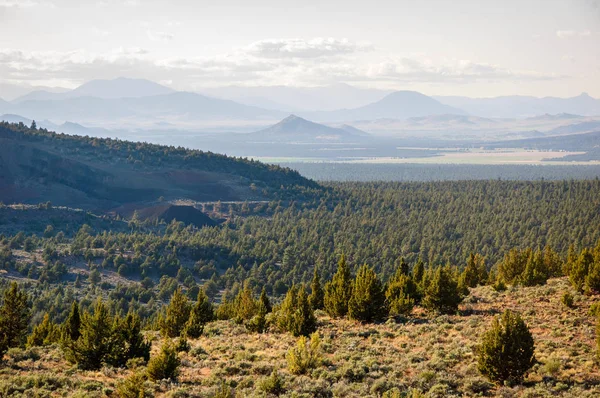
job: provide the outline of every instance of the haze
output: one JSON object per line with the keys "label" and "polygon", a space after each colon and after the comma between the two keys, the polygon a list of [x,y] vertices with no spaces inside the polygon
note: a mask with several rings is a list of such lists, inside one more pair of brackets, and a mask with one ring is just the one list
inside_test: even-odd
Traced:
{"label": "haze", "polygon": [[387,90],[414,90],[429,95],[457,95],[475,97],[522,95],[570,97],[585,92],[600,98],[600,3],[596,0],[556,1],[404,1],[344,2],[234,1],[206,2],[143,0],[116,1],[106,0],[84,2],[69,0],[0,0],[0,97],[8,101],[26,93],[34,86],[74,88],[90,80],[122,77],[145,78],[177,90],[201,92],[224,86],[275,86],[310,87],[346,83],[357,87]]}

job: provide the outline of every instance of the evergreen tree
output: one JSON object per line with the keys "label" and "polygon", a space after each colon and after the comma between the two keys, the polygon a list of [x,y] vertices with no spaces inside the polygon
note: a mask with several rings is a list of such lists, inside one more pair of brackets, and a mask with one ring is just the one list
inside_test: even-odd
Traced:
{"label": "evergreen tree", "polygon": [[480,284],[484,284],[487,280],[488,276],[485,264],[485,259],[478,254],[471,253],[468,260],[462,276],[465,285],[469,288],[473,288]]}
{"label": "evergreen tree", "polygon": [[405,257],[401,257],[395,262],[396,268],[396,274],[400,273],[405,275],[409,275],[410,273],[410,269],[404,258]]}
{"label": "evergreen tree", "polygon": [[113,320],[109,313],[108,307],[99,299],[94,308],[93,313],[86,312],[83,314],[80,331],[81,334],[78,340],[66,346],[66,355],[68,360],[72,362],[77,363],[80,368],[86,370],[92,370],[99,369],[105,363],[110,362],[115,349],[114,343]]}
{"label": "evergreen tree", "polygon": [[49,314],[45,313],[44,317],[41,323],[35,326],[32,332],[27,339],[27,346],[29,347],[50,345],[60,340],[60,330],[58,326],[50,320]]}
{"label": "evergreen tree", "polygon": [[147,367],[147,374],[150,380],[155,381],[166,379],[176,380],[179,373],[180,360],[179,359],[176,350],[170,341],[165,340],[158,355],[151,357]]}
{"label": "evergreen tree", "polygon": [[425,290],[424,304],[426,308],[443,313],[448,314],[455,313],[458,309],[458,305],[462,300],[458,287],[458,283],[454,280],[452,271],[449,266],[441,267],[440,265],[433,273],[431,280],[428,281]]}
{"label": "evergreen tree", "polygon": [[134,358],[142,358],[146,363],[149,359],[150,355],[151,343],[146,341],[141,331],[141,321],[139,316],[136,312],[130,311],[124,319],[116,319],[115,331],[120,342],[116,349],[120,351],[114,361],[120,365],[125,365],[128,360]]}
{"label": "evergreen tree", "polygon": [[325,311],[332,317],[342,317],[346,315],[348,311],[348,304],[352,291],[352,281],[350,271],[343,253],[338,263],[338,268],[331,281],[330,281],[325,285],[324,304]]}
{"label": "evergreen tree", "polygon": [[578,291],[583,291],[585,280],[594,261],[594,258],[592,253],[589,249],[585,248],[580,254],[575,262],[572,266],[570,270],[569,279],[574,288]]}
{"label": "evergreen tree", "polygon": [[367,322],[380,321],[385,318],[387,313],[385,303],[385,296],[382,285],[373,269],[365,264],[358,271],[353,285],[352,294],[348,304],[348,314],[350,318],[362,322]]}
{"label": "evergreen tree", "polygon": [[262,305],[262,308],[259,308],[259,312],[264,311],[265,314],[268,313],[272,312],[272,306],[266,292],[266,290],[263,286],[259,300],[259,304]]}
{"label": "evergreen tree", "polygon": [[16,282],[12,282],[9,288],[5,291],[2,305],[0,307],[0,354],[3,354],[8,348],[21,346],[25,341],[30,318],[30,312],[28,302],[28,297],[26,293]]}
{"label": "evergreen tree", "polygon": [[385,294],[389,315],[393,316],[406,315],[410,314],[415,304],[420,300],[420,296],[417,285],[413,281],[411,277],[407,275],[401,274],[393,277],[388,284]]}
{"label": "evergreen tree", "polygon": [[527,326],[518,313],[506,310],[501,317],[494,317],[491,329],[484,334],[479,350],[478,367],[481,373],[493,381],[516,383],[521,381],[526,373],[535,363],[534,352],[534,340]]}
{"label": "evergreen tree", "polygon": [[309,297],[309,302],[312,308],[315,310],[324,308],[324,293],[323,289],[321,285],[320,276],[318,271],[318,267],[315,265],[314,269],[313,278],[311,282],[311,293]]}
{"label": "evergreen tree", "polygon": [[208,297],[203,289],[200,289],[197,297],[196,303],[191,310],[190,315],[185,327],[185,333],[188,337],[197,338],[201,336],[203,332],[205,324],[214,320],[215,315],[213,306]]}
{"label": "evergreen tree", "polygon": [[316,319],[312,308],[309,303],[307,294],[303,285],[299,289],[294,285],[289,290],[281,305],[278,316],[278,324],[281,329],[289,332],[295,336],[308,336],[316,330]]}
{"label": "evergreen tree", "polygon": [[182,293],[180,288],[177,288],[172,295],[169,305],[167,307],[165,316],[161,323],[161,331],[164,336],[172,338],[180,336],[190,316],[190,305],[186,296]]}
{"label": "evergreen tree", "polygon": [[249,283],[244,283],[244,288],[239,292],[234,301],[236,312],[236,321],[239,323],[252,318],[257,312],[257,303],[255,299],[251,289]]}
{"label": "evergreen tree", "polygon": [[79,310],[79,306],[77,301],[73,301],[69,314],[62,327],[63,331],[62,336],[63,340],[67,340],[71,342],[74,342],[78,340],[80,336],[81,319]]}

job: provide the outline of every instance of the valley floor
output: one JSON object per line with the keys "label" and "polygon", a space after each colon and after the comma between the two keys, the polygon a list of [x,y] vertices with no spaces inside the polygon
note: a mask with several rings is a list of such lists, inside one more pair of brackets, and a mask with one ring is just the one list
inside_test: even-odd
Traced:
{"label": "valley floor", "polygon": [[[395,388],[401,393],[416,388],[429,397],[467,396],[530,397],[560,396],[565,397],[600,397],[600,376],[595,347],[595,317],[589,309],[599,298],[575,294],[575,308],[569,309],[561,301],[562,294],[573,290],[566,278],[548,280],[547,285],[529,288],[517,287],[498,293],[488,286],[473,289],[460,308],[460,315],[429,317],[418,307],[406,322],[365,325],[346,320],[332,320],[323,313],[318,313],[323,352],[323,364],[303,376],[291,375],[287,369],[286,353],[297,341],[288,334],[267,333],[253,334],[231,321],[219,321],[208,324],[201,339],[190,341],[191,351],[181,354],[181,374],[177,382],[148,383],[148,388],[155,396],[178,397],[215,397],[224,381],[236,397],[266,397],[265,380],[277,369],[283,382],[283,397],[377,397]],[[84,372],[65,361],[58,346],[27,350],[13,349],[6,355],[5,364],[0,370],[0,396],[58,396],[99,397],[112,394],[131,370],[107,368],[97,372]],[[535,355],[538,361],[521,386],[495,386],[482,377],[477,370],[476,351],[481,335],[489,326],[493,316],[507,308],[519,311],[531,329],[536,345]],[[153,351],[157,351],[160,345],[159,334],[151,332],[146,336],[153,340]]]}

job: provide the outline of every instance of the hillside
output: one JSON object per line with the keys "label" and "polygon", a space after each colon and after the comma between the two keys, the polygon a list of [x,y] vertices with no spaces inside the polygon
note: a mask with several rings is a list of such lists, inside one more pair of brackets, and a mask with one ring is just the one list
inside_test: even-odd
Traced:
{"label": "hillside", "polygon": [[200,201],[262,199],[286,194],[279,187],[286,187],[290,195],[296,187],[311,188],[317,186],[294,171],[249,160],[233,158],[208,152],[132,142],[57,134],[43,130],[32,130],[23,125],[0,123],[0,201],[7,203],[34,203],[50,201],[54,204],[90,209],[108,209],[125,203],[154,201],[161,197],[168,199],[185,199]]}
{"label": "hillside", "polygon": [[[322,343],[321,363],[304,375],[294,375],[288,369],[286,354],[297,342],[292,336],[271,331],[261,334],[248,332],[244,326],[231,321],[218,321],[209,323],[200,339],[189,339],[189,351],[178,354],[181,359],[180,375],[177,383],[146,382],[146,388],[157,396],[210,397],[242,396],[247,397],[280,396],[325,397],[380,397],[387,392],[387,397],[400,397],[412,390],[415,397],[495,396],[500,397],[533,396],[596,397],[600,394],[593,338],[595,318],[589,310],[598,298],[576,295],[574,308],[570,309],[561,304],[561,295],[572,290],[565,278],[551,280],[543,286],[510,289],[505,292],[497,292],[488,286],[474,288],[460,307],[460,315],[427,316],[418,308],[406,322],[365,325],[352,321],[328,318],[323,312],[318,312],[318,322]],[[6,355],[6,366],[0,386],[0,395],[7,396],[21,392],[40,395],[50,390],[56,395],[65,396],[78,392],[82,396],[99,397],[108,390],[113,391],[137,370],[105,368],[101,371],[79,370],[66,361],[57,345],[24,350],[14,349]],[[483,332],[489,328],[494,315],[508,308],[520,312],[531,329],[535,343],[535,357],[538,361],[521,385],[511,386],[494,385],[478,373],[476,352]],[[152,341],[152,351],[155,356],[160,349],[161,339],[157,332],[145,332]],[[274,370],[281,379],[278,391],[269,380]],[[224,389],[232,395],[216,395]]]}
{"label": "hillside", "polygon": [[339,141],[353,139],[355,140],[360,137],[368,136],[368,134],[351,126],[345,125],[339,128],[331,127],[321,124],[315,123],[294,115],[291,115],[269,128],[247,135],[253,139],[263,139],[277,141]]}

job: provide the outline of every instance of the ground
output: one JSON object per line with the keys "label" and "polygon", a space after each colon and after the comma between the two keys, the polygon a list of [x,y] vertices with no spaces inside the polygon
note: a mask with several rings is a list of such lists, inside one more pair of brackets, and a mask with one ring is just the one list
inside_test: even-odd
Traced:
{"label": "ground", "polygon": [[[459,316],[430,316],[418,307],[405,322],[365,325],[346,320],[333,320],[319,311],[319,332],[322,339],[323,360],[321,365],[304,376],[291,375],[287,370],[286,353],[297,341],[291,335],[277,333],[251,334],[242,326],[229,321],[219,321],[208,324],[201,339],[190,341],[191,351],[181,354],[181,374],[177,382],[147,383],[149,388],[156,396],[179,397],[212,397],[225,380],[238,397],[265,397],[264,380],[276,369],[284,382],[285,392],[280,396],[295,397],[377,397],[394,387],[402,391],[418,389],[430,397],[465,396],[530,397],[560,396],[565,397],[600,397],[600,369],[596,358],[595,331],[596,317],[590,313],[590,307],[599,300],[594,296],[575,295],[575,308],[569,309],[560,301],[565,292],[575,293],[565,278],[549,280],[545,286],[509,288],[506,292],[496,292],[490,287],[479,287],[473,290],[461,306]],[[0,370],[0,396],[16,396],[19,390],[27,396],[103,396],[112,394],[121,380],[131,374],[131,370],[106,368],[96,372],[81,371],[65,361],[58,347],[46,347],[29,350],[13,350],[6,355],[4,366]],[[478,373],[476,363],[476,348],[482,334],[489,326],[493,316],[507,308],[519,311],[531,329],[536,345],[535,355],[538,362],[520,386],[495,386]],[[157,332],[148,332],[147,337],[153,340],[153,353],[159,349],[160,339]]]}

